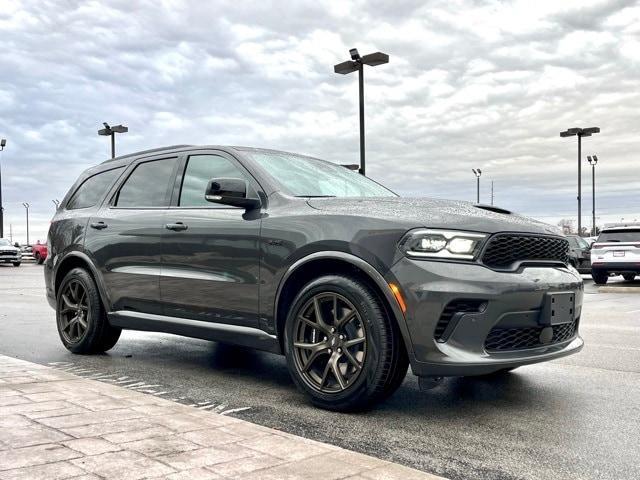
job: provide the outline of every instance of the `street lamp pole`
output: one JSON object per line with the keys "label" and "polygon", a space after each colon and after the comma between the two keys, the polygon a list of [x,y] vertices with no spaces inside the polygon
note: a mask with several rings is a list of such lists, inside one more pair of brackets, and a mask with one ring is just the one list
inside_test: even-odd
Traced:
{"label": "street lamp pole", "polygon": [[597,155],[593,155],[593,157],[589,156],[587,158],[589,163],[592,167],[592,236],[596,236],[596,204],[595,181],[595,167],[598,161]]}
{"label": "street lamp pole", "polygon": [[473,172],[477,179],[477,202],[479,205],[480,201],[480,177],[482,173],[481,169],[472,169]]}
{"label": "street lamp pole", "polygon": [[560,137],[578,136],[578,194],[577,198],[578,204],[578,235],[582,236],[582,225],[581,202],[582,198],[581,191],[581,138],[600,132],[600,127],[594,127],[582,128],[574,127],[560,133]]}
{"label": "street lamp pole", "polygon": [[[4,238],[3,223],[3,214],[4,210],[2,202],[2,184],[1,165],[1,161],[0,163],[0,238]],[[1,153],[4,149],[6,145],[6,139],[0,139],[0,151]]]}
{"label": "street lamp pole", "polygon": [[105,122],[103,122],[104,128],[97,131],[100,136],[110,136],[111,150],[111,158],[115,158],[115,133],[124,133],[128,132],[128,127],[121,125],[117,125],[112,127]]}
{"label": "street lamp pole", "polygon": [[357,71],[359,75],[359,119],[360,141],[360,173],[366,176],[365,149],[364,102],[364,65],[374,66],[389,63],[389,56],[381,52],[376,52],[371,54],[365,55],[361,57],[356,48],[350,50],[351,60],[338,64],[334,65],[334,72],[345,75]]}
{"label": "street lamp pole", "polygon": [[30,245],[29,238],[29,212],[30,204],[25,202],[23,205],[25,207],[26,211],[26,233],[27,241],[26,246]]}

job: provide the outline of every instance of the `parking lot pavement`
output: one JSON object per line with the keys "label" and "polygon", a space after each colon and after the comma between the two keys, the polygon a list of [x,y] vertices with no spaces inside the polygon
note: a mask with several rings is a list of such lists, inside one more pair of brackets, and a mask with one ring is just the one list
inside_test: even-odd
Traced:
{"label": "parking lot pavement", "polygon": [[370,457],[253,424],[227,416],[204,411],[114,385],[85,379],[28,362],[0,355],[0,479],[28,479],[101,478],[109,480],[164,479],[207,479],[230,478],[263,479],[340,479],[437,480],[441,478]]}
{"label": "parking lot pavement", "polygon": [[507,375],[476,378],[452,378],[428,393],[419,392],[415,376],[409,375],[395,396],[367,413],[340,414],[314,409],[291,384],[283,357],[204,341],[154,333],[125,332],[117,346],[107,355],[75,356],[63,349],[57,336],[54,313],[45,301],[41,266],[25,265],[19,268],[0,267],[0,352],[5,354],[146,393],[150,398],[164,398],[201,410],[225,413],[229,416],[381,458],[453,479],[640,479],[640,293],[603,293],[586,276],[585,301],[580,329],[586,343],[582,353],[553,362],[525,367]]}

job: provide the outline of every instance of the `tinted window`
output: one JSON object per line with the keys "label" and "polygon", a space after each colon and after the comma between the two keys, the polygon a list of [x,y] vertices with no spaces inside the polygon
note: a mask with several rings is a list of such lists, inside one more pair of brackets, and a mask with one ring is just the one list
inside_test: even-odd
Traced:
{"label": "tinted window", "polygon": [[377,196],[386,197],[396,196],[395,194],[381,185],[366,177],[339,165],[313,158],[281,152],[253,150],[245,150],[244,152],[270,174],[273,179],[293,195],[303,197],[373,197]]}
{"label": "tinted window", "polygon": [[147,162],[139,164],[124,183],[120,190],[116,201],[116,205],[122,207],[147,207],[168,206],[167,193],[170,181],[173,181],[173,172],[177,159],[173,158]]}
{"label": "tinted window", "polygon": [[205,191],[209,181],[213,178],[239,178],[247,180],[246,175],[235,165],[229,160],[223,157],[216,155],[197,155],[189,157],[185,172],[183,179],[179,203],[180,206],[195,207],[229,208],[224,205],[212,203],[205,200]]}
{"label": "tinted window", "polygon": [[598,243],[615,242],[640,242],[640,228],[638,229],[610,230],[605,231],[600,234],[597,241]]}
{"label": "tinted window", "polygon": [[115,180],[122,172],[123,167],[110,170],[94,175],[83,182],[66,205],[66,209],[75,209],[86,208],[94,206],[98,203]]}

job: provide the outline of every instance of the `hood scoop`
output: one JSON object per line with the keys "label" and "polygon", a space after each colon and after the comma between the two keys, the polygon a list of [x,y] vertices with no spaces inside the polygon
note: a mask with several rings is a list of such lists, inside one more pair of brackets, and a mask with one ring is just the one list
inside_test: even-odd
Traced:
{"label": "hood scoop", "polygon": [[511,211],[497,207],[490,205],[478,204],[473,205],[477,208],[489,211],[496,213],[508,215],[511,215],[512,213]]}

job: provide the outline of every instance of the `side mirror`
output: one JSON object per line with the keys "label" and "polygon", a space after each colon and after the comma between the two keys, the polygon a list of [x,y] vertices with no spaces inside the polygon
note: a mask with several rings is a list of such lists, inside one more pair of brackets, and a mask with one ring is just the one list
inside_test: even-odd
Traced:
{"label": "side mirror", "polygon": [[20,248],[20,246],[18,242],[15,242],[14,245],[14,247],[19,248]]}
{"label": "side mirror", "polygon": [[248,210],[260,207],[261,203],[259,199],[255,198],[247,198],[248,185],[245,180],[236,178],[212,178],[208,184],[205,193],[205,199],[209,202],[244,208]]}

